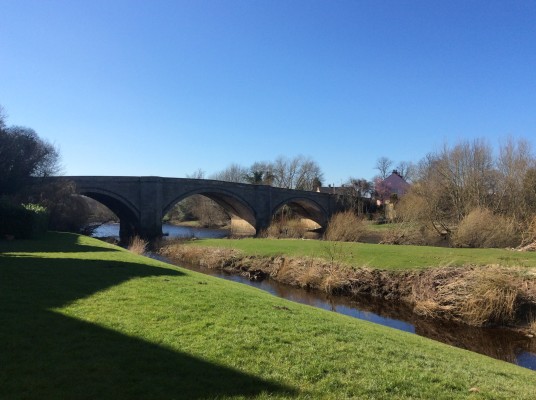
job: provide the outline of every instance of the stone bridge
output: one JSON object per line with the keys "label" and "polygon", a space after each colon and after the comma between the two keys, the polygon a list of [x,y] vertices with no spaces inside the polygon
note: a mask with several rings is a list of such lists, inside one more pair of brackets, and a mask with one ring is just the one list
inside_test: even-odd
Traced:
{"label": "stone bridge", "polygon": [[233,222],[243,220],[257,233],[269,226],[273,216],[282,206],[287,205],[300,216],[312,220],[324,228],[331,216],[337,209],[337,200],[335,195],[308,191],[285,189],[262,185],[255,185],[200,179],[152,177],[88,176],[68,176],[60,178],[72,181],[76,184],[78,193],[94,199],[105,205],[120,218],[120,238],[124,240],[136,234],[148,239],[162,236],[162,217],[178,202],[192,195],[198,194],[208,197],[224,208],[231,217]]}

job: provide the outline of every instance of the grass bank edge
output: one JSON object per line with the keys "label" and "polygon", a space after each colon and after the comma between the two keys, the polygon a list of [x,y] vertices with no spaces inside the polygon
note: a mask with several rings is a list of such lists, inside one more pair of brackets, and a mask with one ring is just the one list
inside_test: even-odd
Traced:
{"label": "grass bank edge", "polygon": [[[253,376],[264,382],[273,382],[296,391],[292,394],[277,391],[257,394],[259,398],[432,398],[532,398],[536,385],[532,371],[401,332],[273,297],[256,289],[206,276],[132,254],[124,250],[89,238],[63,234],[52,234],[43,242],[0,243],[1,257],[11,257],[13,278],[22,286],[27,279],[42,289],[44,297],[37,300],[49,302],[56,292],[73,290],[61,280],[61,270],[54,266],[64,259],[66,268],[88,260],[92,261],[85,277],[72,276],[72,284],[81,279],[107,280],[109,275],[122,273],[122,268],[109,268],[111,260],[122,263],[128,268],[144,265],[182,273],[129,279],[54,307],[52,311],[70,320],[81,321],[67,341],[54,336],[55,324],[42,324],[41,335],[48,336],[46,346],[59,345],[60,353],[33,341],[33,336],[10,338],[33,344],[22,348],[33,357],[7,357],[8,361],[22,359],[23,365],[14,364],[0,369],[0,381],[10,382],[11,388],[24,387],[28,392],[28,377],[42,379],[34,389],[34,394],[48,394],[50,398],[60,390],[70,395],[70,385],[79,387],[84,374],[73,375],[71,381],[49,374],[42,364],[50,366],[50,360],[42,360],[44,353],[60,357],[62,352],[70,355],[54,365],[69,371],[84,371],[84,362],[94,362],[83,392],[70,398],[85,398],[96,393],[95,385],[110,381],[109,375],[118,361],[113,359],[100,360],[95,353],[95,342],[104,330],[118,336],[121,343],[127,338],[151,344],[151,355],[161,347],[187,356],[186,361],[198,360]],[[122,374],[135,376],[127,394],[116,398],[131,398],[134,393],[154,394],[153,390],[176,390],[161,380],[162,371],[184,366],[176,360],[167,368],[121,362]],[[55,277],[17,275],[17,266],[27,266],[34,261]],[[29,292],[20,289],[2,290],[3,295],[21,296],[32,307],[40,290]],[[10,302],[19,319],[14,324],[35,325],[35,313],[25,315],[15,302]],[[89,346],[85,351],[81,327],[87,328],[87,323],[99,329],[90,336]],[[223,394],[220,398],[243,398],[244,394]],[[120,353],[124,345],[112,348],[124,358],[132,352]],[[176,392],[158,392],[169,397]],[[31,364],[24,364],[25,359],[33,360]],[[5,352],[17,350],[8,346]],[[161,357],[170,358],[167,351]],[[41,374],[31,374],[34,369]]]}
{"label": "grass bank edge", "polygon": [[315,240],[246,238],[242,239],[203,239],[186,242],[187,245],[228,248],[242,251],[245,255],[270,257],[277,256],[310,257],[323,259],[328,261],[332,260],[349,266],[375,268],[395,271],[400,270],[424,269],[438,267],[474,265],[480,266],[489,265],[498,265],[504,267],[536,268],[536,252],[523,252],[507,249],[479,249],[434,247],[430,246],[396,245],[321,241]]}
{"label": "grass bank edge", "polygon": [[[212,239],[206,240],[168,242],[160,251],[163,255],[173,260],[253,276],[257,278],[267,277],[289,285],[350,297],[363,295],[383,298],[387,301],[400,301],[409,305],[418,316],[446,320],[451,320],[474,326],[508,326],[520,329],[529,335],[536,335],[536,269],[532,265],[536,257],[532,254],[494,249],[490,252],[479,249],[459,249],[427,248],[416,246],[398,246],[318,241],[258,239]],[[367,261],[374,257],[383,268],[375,268]],[[504,261],[499,265],[497,258]],[[317,257],[319,251],[324,253]]]}

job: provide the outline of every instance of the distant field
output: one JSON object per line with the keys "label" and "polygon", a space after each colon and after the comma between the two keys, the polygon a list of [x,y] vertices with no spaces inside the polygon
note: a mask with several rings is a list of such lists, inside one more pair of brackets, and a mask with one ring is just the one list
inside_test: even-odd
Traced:
{"label": "distant field", "polygon": [[283,255],[301,257],[314,257],[323,258],[328,260],[333,256],[339,261],[357,267],[366,266],[376,268],[397,270],[414,269],[443,266],[483,265],[496,264],[504,266],[536,267],[536,253],[530,252],[520,252],[503,249],[475,249],[449,248],[425,246],[404,246],[358,243],[346,243],[311,240],[277,239],[258,239],[205,239],[190,243],[194,245],[235,248],[249,255],[270,256]]}
{"label": "distant field", "polygon": [[[96,240],[71,234],[51,234],[41,241],[0,241],[0,399],[7,399],[284,399],[346,399],[533,399],[536,392],[536,373],[520,367],[392,329],[284,300],[247,286],[203,275],[136,255]],[[292,241],[277,241],[288,249],[296,248]],[[236,241],[245,246],[254,246],[250,241]],[[234,245],[235,241],[222,241]],[[294,241],[303,246],[304,241]]]}

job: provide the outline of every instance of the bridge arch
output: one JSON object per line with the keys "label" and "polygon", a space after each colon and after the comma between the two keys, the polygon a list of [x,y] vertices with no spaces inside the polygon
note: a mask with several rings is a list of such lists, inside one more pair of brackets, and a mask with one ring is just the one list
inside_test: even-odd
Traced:
{"label": "bridge arch", "polygon": [[202,195],[212,200],[226,211],[231,217],[232,226],[240,221],[247,223],[249,230],[255,231],[257,216],[255,210],[246,200],[232,192],[222,189],[211,187],[200,187],[200,188],[183,193],[180,194],[163,207],[162,215],[166,214],[171,210],[174,205],[183,200],[194,195]]}
{"label": "bridge arch", "polygon": [[307,219],[312,220],[323,228],[326,227],[329,217],[328,211],[320,204],[312,199],[303,197],[291,197],[283,200],[278,203],[272,208],[271,213],[272,218],[276,214],[279,209],[286,205],[295,213],[301,217]]}
{"label": "bridge arch", "polygon": [[120,220],[120,239],[124,241],[133,236],[140,234],[140,228],[139,212],[135,206],[127,199],[116,193],[102,188],[82,188],[84,187],[78,189],[78,194],[89,197],[99,202],[109,208]]}

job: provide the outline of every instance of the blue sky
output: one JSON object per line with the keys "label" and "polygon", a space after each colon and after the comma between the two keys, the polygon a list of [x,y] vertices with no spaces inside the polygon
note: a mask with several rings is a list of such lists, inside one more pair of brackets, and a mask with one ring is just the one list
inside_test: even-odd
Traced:
{"label": "blue sky", "polygon": [[281,155],[292,157],[300,154],[314,158],[325,172],[325,183],[339,184],[351,176],[371,179],[375,175],[374,164],[379,157],[415,162],[447,142],[486,137],[495,146],[508,137],[525,138],[536,145],[536,1],[333,0],[121,1],[0,0],[0,103],[6,111],[8,124],[29,126],[60,148],[66,175],[149,175],[182,177],[200,168],[210,175],[235,162],[247,167],[255,161],[270,161]]}

